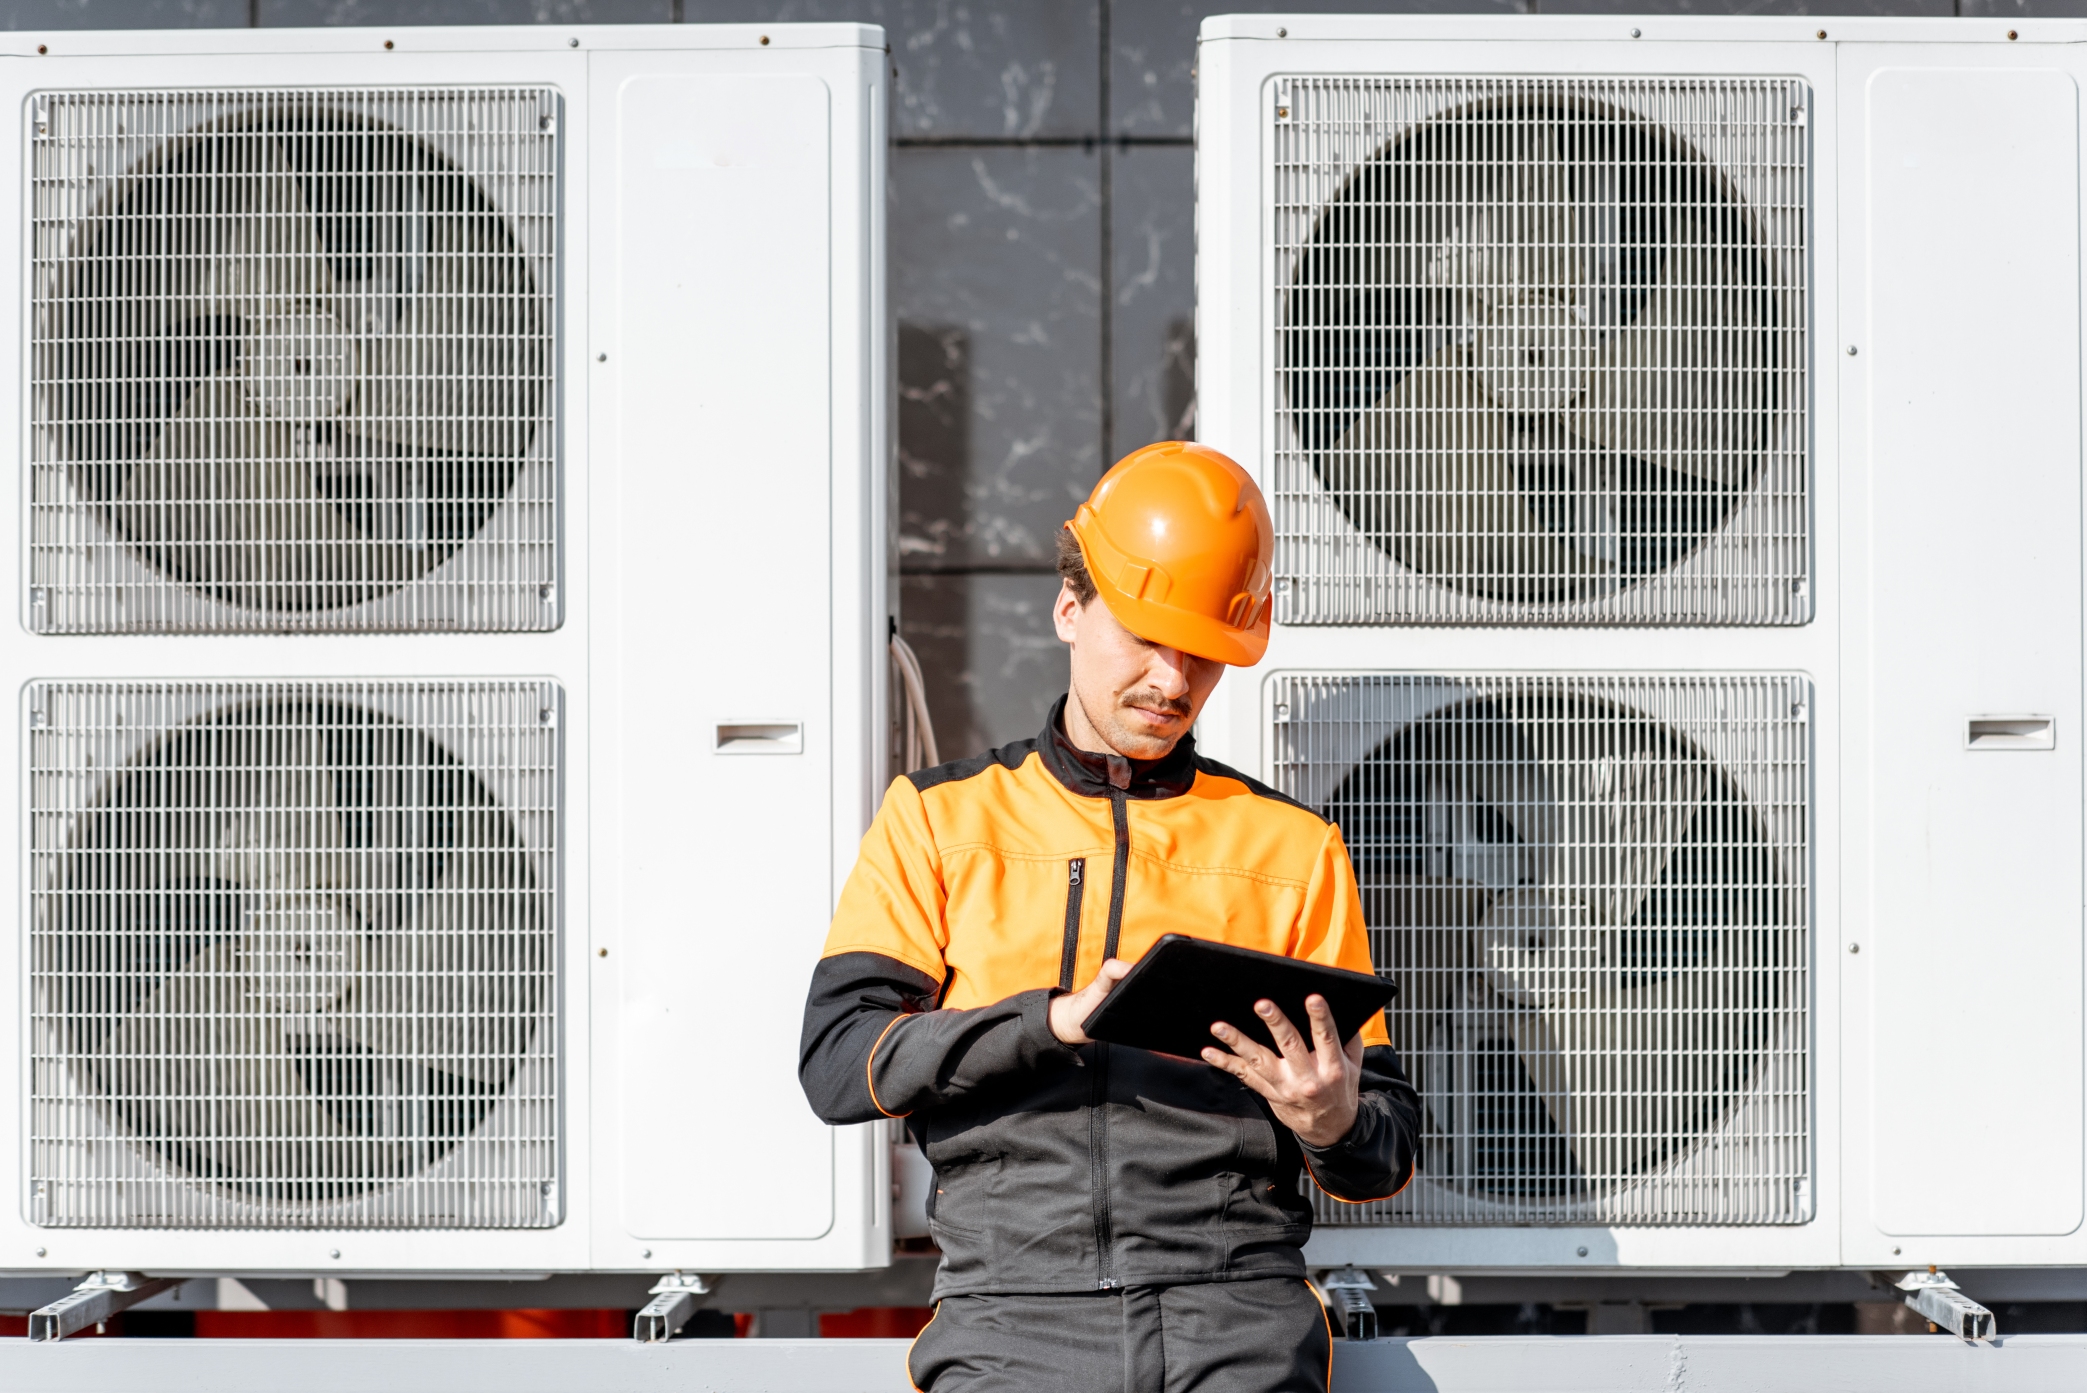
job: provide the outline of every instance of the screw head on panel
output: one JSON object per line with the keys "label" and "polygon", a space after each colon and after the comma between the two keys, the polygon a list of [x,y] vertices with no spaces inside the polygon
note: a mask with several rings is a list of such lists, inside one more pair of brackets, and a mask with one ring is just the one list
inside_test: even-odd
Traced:
{"label": "screw head on panel", "polygon": [[1852,955],[1860,953],[1860,943],[1851,942],[1848,946],[1848,952]]}
{"label": "screw head on panel", "polygon": [[42,1258],[47,1256],[47,1249],[43,1247],[39,1247],[35,1249],[35,1256]]}
{"label": "screw head on panel", "polygon": [[388,51],[394,49],[394,41],[386,39],[383,43],[383,48]]}
{"label": "screw head on panel", "polygon": [[1637,28],[1632,28],[1629,32],[1631,38],[1636,39],[1641,37],[1641,30]]}
{"label": "screw head on panel", "polygon": [[338,1260],[341,1256],[340,1249],[329,1249],[329,1258]]}
{"label": "screw head on panel", "polygon": [[1287,29],[1283,27],[1279,27],[1276,31],[1276,36],[1279,38],[1283,38],[1287,37]]}
{"label": "screw head on panel", "polygon": [[1858,355],[1858,349],[1856,345],[1851,344],[1846,347],[1846,354],[1851,357]]}
{"label": "screw head on panel", "polygon": [[1587,1256],[1588,1250],[1586,1246],[1579,1246],[1576,1250],[1576,1255],[1583,1258]]}
{"label": "screw head on panel", "polygon": [[572,48],[576,48],[580,46],[580,40],[576,37],[568,38],[568,46]]}
{"label": "screw head on panel", "polygon": [[1827,37],[1827,31],[1822,29],[1817,31],[1816,38],[1820,40],[1825,40]]}

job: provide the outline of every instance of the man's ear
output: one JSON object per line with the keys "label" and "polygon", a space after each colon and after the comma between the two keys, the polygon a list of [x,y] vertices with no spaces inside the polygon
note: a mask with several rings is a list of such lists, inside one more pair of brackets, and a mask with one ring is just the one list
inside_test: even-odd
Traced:
{"label": "man's ear", "polygon": [[1060,592],[1053,604],[1052,613],[1056,635],[1061,641],[1070,644],[1076,640],[1078,619],[1083,609],[1070,581],[1062,580]]}

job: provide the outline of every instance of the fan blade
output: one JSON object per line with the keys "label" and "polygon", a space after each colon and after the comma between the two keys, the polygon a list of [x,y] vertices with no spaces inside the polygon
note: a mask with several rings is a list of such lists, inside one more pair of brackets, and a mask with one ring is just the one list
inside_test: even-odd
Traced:
{"label": "fan blade", "polygon": [[369,970],[338,1014],[334,1027],[342,1036],[375,1053],[409,1058],[444,1075],[502,1088],[530,1046],[551,968],[534,917],[527,864],[519,848],[502,848],[452,849],[442,856],[439,877],[413,892],[403,922],[372,941]]}
{"label": "fan blade", "polygon": [[308,1179],[338,1155],[331,1148],[316,1152],[301,1143],[343,1135],[295,1070],[282,1018],[253,997],[237,944],[222,942],[161,981],[116,1022],[97,1053],[81,1060],[132,1130],[178,1166],[209,1178],[279,1185]]}
{"label": "fan blade", "polygon": [[319,249],[310,209],[275,140],[241,127],[204,132],[173,143],[134,169],[83,231],[60,302],[53,417],[75,463],[74,482],[89,499],[106,500],[121,490],[124,470],[90,468],[96,462],[133,460],[150,451],[166,423],[179,414],[200,381],[235,368],[253,320],[274,303],[321,300],[333,293],[333,277]]}
{"label": "fan blade", "polygon": [[1320,475],[1330,493],[1350,495],[1343,506],[1360,528],[1410,569],[1444,582],[1504,600],[1541,601],[1571,590],[1587,578],[1607,573],[1611,566],[1576,549],[1533,514],[1517,473],[1512,419],[1483,398],[1469,347],[1450,343],[1363,414],[1321,462]]}
{"label": "fan blade", "polygon": [[1772,388],[1774,314],[1765,266],[1751,246],[1737,210],[1720,206],[1714,210],[1682,208],[1668,215],[1673,235],[1660,280],[1633,321],[1611,330],[1596,356],[1581,403],[1564,414],[1564,422],[1576,434],[1612,452],[1736,489],[1747,482],[1767,441]]}
{"label": "fan blade", "polygon": [[538,427],[549,366],[542,293],[505,219],[465,173],[398,135],[380,144],[387,168],[355,175],[367,223],[361,235],[379,272],[344,295],[343,321],[368,326],[361,341],[366,377],[343,428],[372,445],[346,448],[351,455],[461,455],[514,460],[525,454]]}
{"label": "fan blade", "polygon": [[362,501],[369,481],[339,460],[323,431],[270,416],[235,379],[222,376],[203,383],[161,434],[151,454],[134,466],[109,510],[111,522],[153,564],[232,603],[263,609],[301,609],[354,603],[421,574],[441,541],[371,535],[358,524],[378,516]]}
{"label": "fan blade", "polygon": [[345,516],[314,491],[308,430],[265,414],[236,379],[222,375],[202,383],[163,430],[149,455],[134,467],[110,510],[112,521],[156,566],[242,605],[276,608],[318,586],[361,578],[373,561]]}
{"label": "fan blade", "polygon": [[1484,163],[1461,163],[1440,175],[1446,187],[1427,189],[1411,217],[1418,227],[1444,214],[1457,219],[1431,253],[1424,275],[1426,283],[1452,294],[1470,321],[1483,324],[1496,309],[1520,301],[1575,305],[1585,300],[1584,232],[1578,225],[1583,196],[1577,187],[1579,164],[1565,147],[1563,126],[1556,121],[1507,123],[1487,128],[1482,137],[1489,150]]}

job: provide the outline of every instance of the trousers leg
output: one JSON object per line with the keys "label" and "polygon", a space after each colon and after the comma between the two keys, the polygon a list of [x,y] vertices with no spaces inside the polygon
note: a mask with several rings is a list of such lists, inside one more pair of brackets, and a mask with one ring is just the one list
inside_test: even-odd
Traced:
{"label": "trousers leg", "polygon": [[1309,1284],[1301,1278],[1270,1278],[1245,1281],[1167,1287],[1158,1292],[1166,1356],[1165,1379],[1155,1393],[1328,1393],[1332,1342],[1327,1314]]}
{"label": "trousers leg", "polygon": [[934,1317],[916,1339],[907,1359],[908,1373],[919,1393],[1117,1393],[1129,1370],[1123,1301],[1117,1293],[948,1297],[937,1304]]}

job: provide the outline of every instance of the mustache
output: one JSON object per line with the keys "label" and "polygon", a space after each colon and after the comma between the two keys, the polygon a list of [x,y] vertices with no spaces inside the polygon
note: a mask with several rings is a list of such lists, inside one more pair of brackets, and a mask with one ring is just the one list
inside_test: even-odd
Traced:
{"label": "mustache", "polygon": [[1139,691],[1128,693],[1119,699],[1119,706],[1139,707],[1181,717],[1191,715],[1191,705],[1186,699],[1165,697],[1157,688],[1148,688]]}

